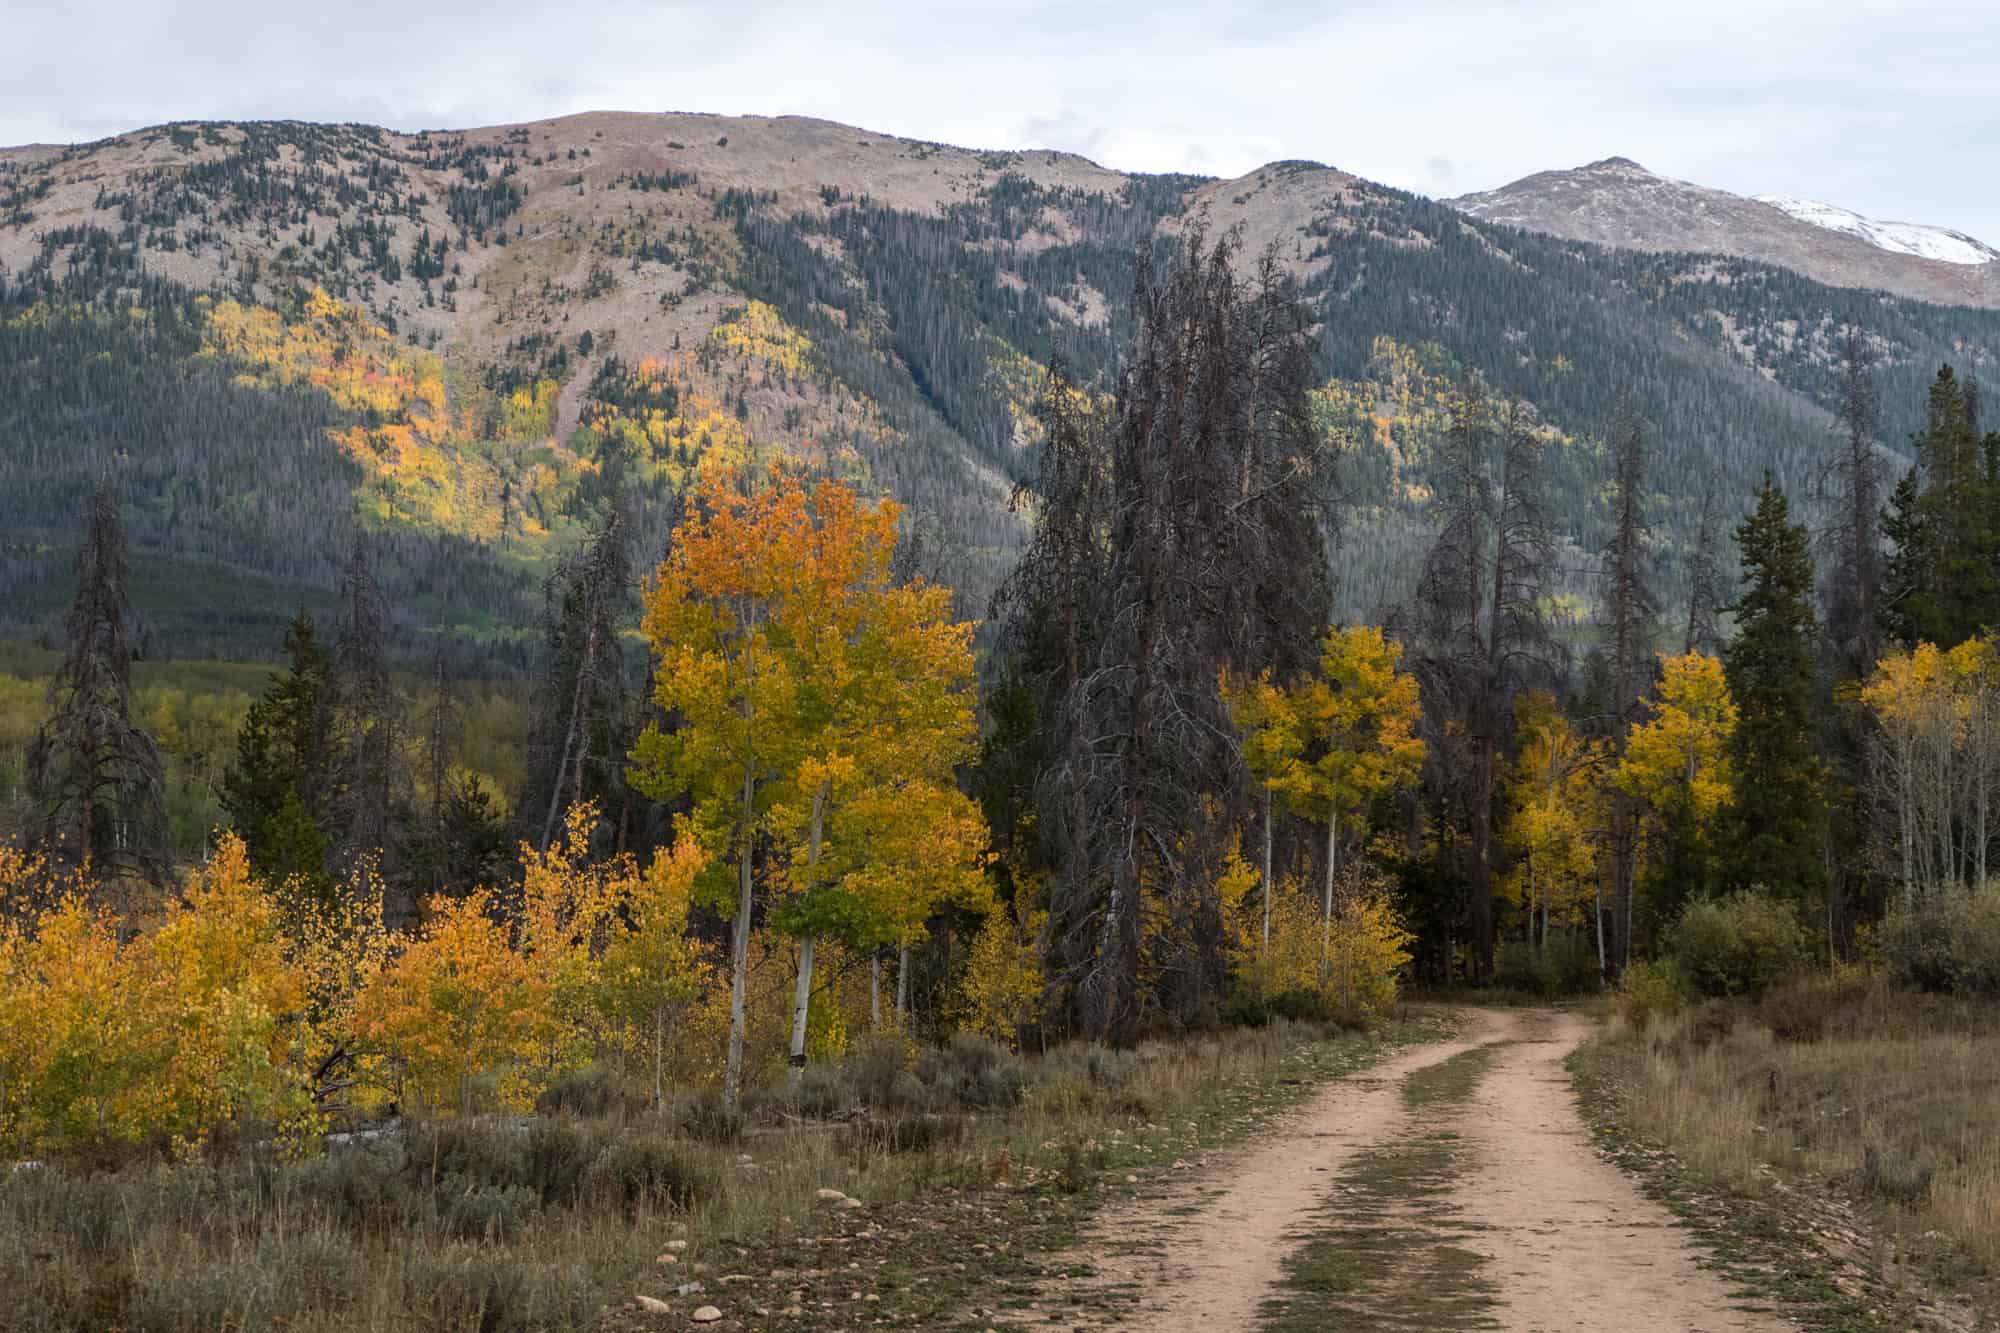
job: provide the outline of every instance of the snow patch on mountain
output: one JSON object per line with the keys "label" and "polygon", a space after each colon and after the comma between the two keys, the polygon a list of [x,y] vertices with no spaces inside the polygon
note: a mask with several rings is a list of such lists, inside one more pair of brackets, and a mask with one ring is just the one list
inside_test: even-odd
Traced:
{"label": "snow patch on mountain", "polygon": [[1797,220],[1855,237],[1886,251],[1961,265],[1979,265],[2000,260],[2000,251],[1958,231],[1916,224],[1877,221],[1848,210],[1817,201],[1774,195],[1759,195],[1757,201],[1774,206]]}

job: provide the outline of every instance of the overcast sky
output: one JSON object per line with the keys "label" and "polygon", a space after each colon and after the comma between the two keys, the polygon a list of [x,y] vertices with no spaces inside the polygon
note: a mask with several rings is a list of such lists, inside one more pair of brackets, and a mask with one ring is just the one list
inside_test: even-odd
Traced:
{"label": "overcast sky", "polygon": [[0,143],[81,141],[176,118],[290,118],[364,121],[405,129],[477,126],[596,109],[819,115],[890,133],[986,148],[1050,147],[1078,151],[1114,168],[1236,175],[1273,158],[1311,158],[1438,197],[1495,186],[1531,172],[1621,154],[1663,173],[1747,194],[1780,193],[1823,199],[1881,218],[1949,225],[2000,245],[2000,10],[1997,0],[1936,0],[1920,5],[1859,0],[1658,0],[1645,6],[1613,0],[1379,0],[1209,5],[1150,0],[1111,4],[700,3],[486,0],[344,0],[301,6],[258,0],[24,0],[12,0],[7,26],[13,47],[0,88]]}

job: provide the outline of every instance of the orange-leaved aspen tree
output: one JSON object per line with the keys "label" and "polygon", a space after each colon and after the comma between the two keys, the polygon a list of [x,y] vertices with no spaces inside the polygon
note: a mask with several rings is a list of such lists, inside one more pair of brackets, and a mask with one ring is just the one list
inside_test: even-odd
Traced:
{"label": "orange-leaved aspen tree", "polygon": [[730,1033],[723,1096],[734,1106],[742,1071],[747,956],[760,844],[784,853],[766,879],[786,894],[780,925],[800,940],[792,1051],[794,1068],[802,1062],[815,937],[831,931],[858,943],[882,943],[880,922],[846,882],[859,873],[853,854],[870,843],[864,795],[901,791],[904,811],[923,817],[912,784],[945,781],[972,744],[970,626],[947,621],[948,592],[922,586],[892,587],[889,573],[898,509],[889,501],[870,506],[839,482],[811,486],[779,468],[760,489],[745,492],[719,471],[706,476],[649,600],[645,628],[656,652],[655,698],[683,722],[673,733],[652,729],[639,742],[633,780],[648,795],[693,794],[689,831],[714,853],[734,852],[735,900],[707,889],[733,912]]}

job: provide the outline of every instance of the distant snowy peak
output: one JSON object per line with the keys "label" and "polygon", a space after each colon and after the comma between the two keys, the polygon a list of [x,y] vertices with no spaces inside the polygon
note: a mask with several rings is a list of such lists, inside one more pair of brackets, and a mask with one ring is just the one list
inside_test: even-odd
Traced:
{"label": "distant snowy peak", "polygon": [[1885,251],[1954,264],[1980,265],[2000,260],[2000,251],[1958,231],[1916,224],[1877,221],[1842,208],[1816,201],[1773,195],[1756,196],[1758,202],[1771,205],[1799,221],[1852,236]]}

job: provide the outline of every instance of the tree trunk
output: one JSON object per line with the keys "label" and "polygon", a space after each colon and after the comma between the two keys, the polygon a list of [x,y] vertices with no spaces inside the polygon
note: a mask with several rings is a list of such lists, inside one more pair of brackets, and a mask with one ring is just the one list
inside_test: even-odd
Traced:
{"label": "tree trunk", "polygon": [[809,934],[802,937],[799,944],[799,959],[790,1047],[789,1076],[795,1086],[801,1079],[806,1065],[805,1047],[809,1014],[814,948],[814,937]]}
{"label": "tree trunk", "polygon": [[1262,895],[1263,901],[1262,944],[1264,952],[1268,955],[1271,927],[1273,882],[1272,878],[1273,848],[1273,801],[1271,789],[1267,785],[1264,792],[1263,865]]}
{"label": "tree trunk", "polygon": [[909,960],[910,952],[907,940],[899,944],[896,1008],[899,1027],[907,1031],[910,1002],[909,987]]}
{"label": "tree trunk", "polygon": [[[546,816],[540,850],[546,851],[551,841],[561,808],[562,791],[572,752],[580,745],[579,732],[587,701],[590,695],[595,664],[597,625],[593,607],[586,607],[588,625],[583,656],[579,661],[570,717],[557,770],[552,785],[550,806]],[[576,789],[580,796],[583,756],[579,751],[576,756]]]}
{"label": "tree trunk", "polygon": [[[747,816],[740,856],[738,901],[732,932],[730,1027],[725,1066],[724,1105],[733,1111],[738,1104],[746,1024],[747,951],[749,946],[753,897],[752,841]],[[754,807],[754,778],[746,768],[743,799],[746,812]]]}
{"label": "tree trunk", "polygon": [[[806,1064],[805,1049],[811,991],[814,938],[809,933],[800,940],[798,972],[789,1059],[790,1077],[795,1084],[801,1079]],[[806,891],[809,895],[815,887],[815,871],[821,848],[825,813],[831,785],[823,780],[813,797],[808,834],[806,869]]]}
{"label": "tree trunk", "polygon": [[1338,866],[1338,823],[1337,810],[1330,807],[1328,823],[1327,861],[1323,894],[1322,965],[1322,974],[1326,971],[1330,957],[1330,934],[1334,889]]}
{"label": "tree trunk", "polygon": [[879,947],[871,953],[870,972],[871,1031],[877,1033],[881,1032],[881,952]]}
{"label": "tree trunk", "polygon": [[1594,877],[1595,887],[1595,927],[1597,950],[1600,972],[1600,989],[1607,984],[1606,948],[1605,943],[1602,874]]}

